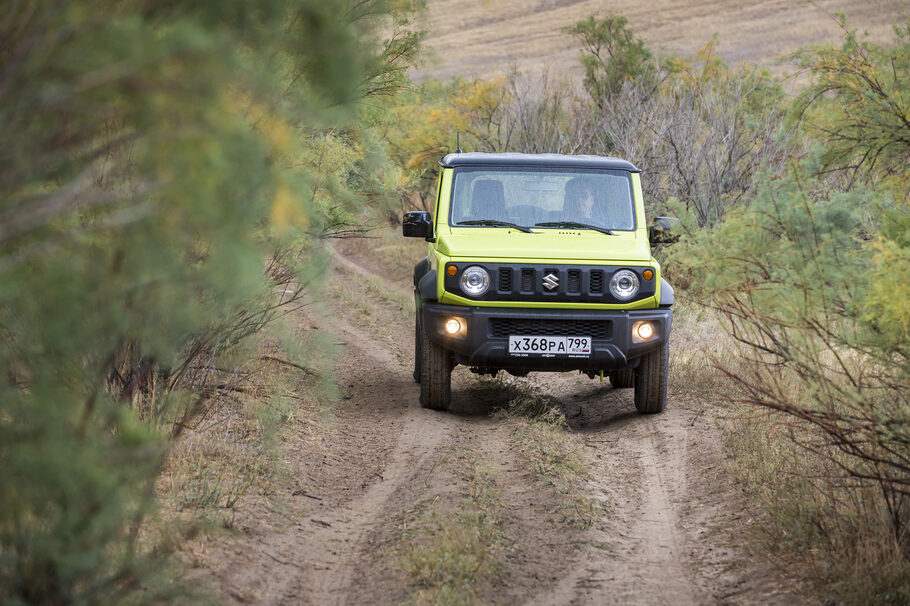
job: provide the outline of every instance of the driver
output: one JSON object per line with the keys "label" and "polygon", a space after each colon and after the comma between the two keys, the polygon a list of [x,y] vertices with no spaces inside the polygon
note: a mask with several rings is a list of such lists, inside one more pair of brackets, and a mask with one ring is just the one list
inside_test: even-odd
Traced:
{"label": "driver", "polygon": [[588,223],[599,223],[601,218],[595,219],[595,197],[591,186],[587,179],[580,177],[574,177],[565,184],[565,193],[563,210],[564,220]]}

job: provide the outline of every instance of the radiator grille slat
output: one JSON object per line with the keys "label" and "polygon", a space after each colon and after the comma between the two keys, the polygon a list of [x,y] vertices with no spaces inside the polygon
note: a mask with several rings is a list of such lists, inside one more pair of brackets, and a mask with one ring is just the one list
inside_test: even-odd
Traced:
{"label": "radiator grille slat", "polygon": [[502,268],[499,270],[498,283],[498,287],[499,291],[504,292],[511,292],[512,288],[512,280],[513,276],[511,268]]}
{"label": "radiator grille slat", "polygon": [[491,318],[490,323],[492,335],[499,338],[503,338],[513,335],[544,336],[587,336],[598,339],[611,339],[612,327],[612,322],[608,320],[547,319],[519,318]]}
{"label": "radiator grille slat", "polygon": [[570,269],[567,273],[568,277],[567,292],[573,294],[581,293],[581,271],[577,269]]}
{"label": "radiator grille slat", "polygon": [[523,268],[521,271],[521,285],[520,290],[523,292],[534,292],[535,290],[534,279],[535,273],[534,269],[530,268]]}
{"label": "radiator grille slat", "polygon": [[603,293],[604,279],[603,272],[600,270],[594,270],[590,272],[590,285],[589,292],[593,294],[598,294]]}

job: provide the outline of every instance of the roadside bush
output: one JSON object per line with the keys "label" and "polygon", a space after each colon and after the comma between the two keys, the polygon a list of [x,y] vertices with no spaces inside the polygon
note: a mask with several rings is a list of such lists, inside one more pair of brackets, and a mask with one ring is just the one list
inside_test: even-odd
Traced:
{"label": "roadside bush", "polygon": [[[716,358],[715,365],[727,378],[726,397],[740,403],[739,420],[727,428],[738,474],[767,513],[761,537],[804,566],[826,600],[836,603],[904,604],[910,601],[910,309],[905,283],[910,276],[910,201],[907,197],[909,146],[904,118],[910,111],[907,93],[907,27],[902,25],[891,48],[862,43],[846,27],[842,47],[806,49],[797,56],[812,81],[790,106],[790,129],[815,141],[810,150],[790,163],[786,176],[779,168],[782,158],[755,172],[741,202],[727,209],[721,222],[705,221],[680,204],[678,210],[692,229],[679,245],[667,251],[666,268],[682,295],[696,300],[719,314],[739,353]],[[743,97],[751,115],[765,103],[751,101]]]}
{"label": "roadside bush", "polygon": [[[212,380],[216,356],[289,309],[319,271],[313,237],[337,234],[344,216],[336,207],[338,197],[357,207],[355,176],[372,146],[351,136],[357,98],[390,90],[402,52],[398,44],[376,52],[374,32],[389,10],[384,2],[319,3],[312,0],[266,0],[255,5],[211,2],[30,2],[0,3],[0,290],[0,533],[0,593],[5,604],[95,604],[163,601],[181,591],[165,571],[168,542],[138,532],[155,505],[154,483],[167,449],[167,436],[189,427],[202,404],[233,385]],[[347,156],[344,164],[330,164],[329,152]],[[348,124],[346,139],[331,136]]]}
{"label": "roadside bush", "polygon": [[[671,253],[670,264],[689,277],[689,296],[694,296],[717,311],[725,320],[730,335],[740,346],[740,355],[734,362],[717,361],[717,366],[733,384],[736,400],[771,410],[793,419],[784,431],[767,429],[799,450],[800,455],[784,456],[767,452],[780,446],[750,442],[784,467],[799,480],[777,480],[778,490],[765,494],[765,502],[778,518],[789,520],[789,544],[805,541],[799,549],[820,551],[817,571],[826,584],[844,573],[858,583],[860,574],[887,589],[873,600],[900,603],[910,595],[910,586],[883,580],[896,569],[910,572],[910,360],[901,325],[883,324],[881,315],[869,313],[889,299],[895,274],[882,271],[883,263],[900,268],[893,243],[868,237],[875,229],[873,219],[892,201],[876,191],[828,192],[823,177],[807,178],[802,171],[818,172],[821,150],[806,165],[795,169],[790,176],[762,184],[749,207],[730,212],[720,227],[703,232]],[[863,553],[873,545],[869,537],[886,538],[875,553]],[[743,450],[742,455],[762,465],[769,464]],[[857,587],[846,582],[840,590],[844,596]]]}
{"label": "roadside bush", "polygon": [[856,32],[849,30],[842,17],[843,41],[839,48],[831,47],[804,50],[795,56],[802,69],[812,77],[812,84],[798,96],[791,110],[791,119],[818,139],[825,142],[822,171],[846,173],[852,184],[858,181],[868,184],[891,185],[906,199],[906,187],[910,179],[910,120],[908,116],[908,80],[910,76],[910,23],[896,24],[894,43],[886,46],[860,41]]}

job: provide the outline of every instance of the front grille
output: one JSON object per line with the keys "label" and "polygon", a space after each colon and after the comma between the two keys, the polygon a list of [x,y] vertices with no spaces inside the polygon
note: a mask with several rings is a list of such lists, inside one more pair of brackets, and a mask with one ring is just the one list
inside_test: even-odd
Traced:
{"label": "front grille", "polygon": [[607,320],[538,319],[525,318],[490,318],[492,337],[505,338],[511,335],[540,336],[587,336],[597,339],[611,339],[612,327],[612,322]]}
{"label": "front grille", "polygon": [[[645,280],[643,273],[647,266],[631,266],[579,265],[459,262],[446,265],[454,265],[456,269],[455,275],[444,274],[444,289],[448,292],[471,299],[483,301],[509,301],[520,302],[535,301],[608,304],[631,303],[651,296],[655,293],[656,279]],[[630,269],[638,274],[641,286],[640,291],[633,301],[619,301],[609,292],[608,283],[615,271],[620,269]],[[460,282],[461,272],[473,265],[482,265],[490,274],[491,282],[489,290],[480,297],[472,297],[463,291]]]}

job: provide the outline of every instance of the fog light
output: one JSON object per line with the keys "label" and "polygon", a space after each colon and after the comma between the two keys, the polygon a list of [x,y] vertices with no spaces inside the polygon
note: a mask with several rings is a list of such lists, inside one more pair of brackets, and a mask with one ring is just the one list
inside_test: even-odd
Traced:
{"label": "fog light", "polygon": [[655,327],[651,322],[641,321],[634,324],[632,328],[633,338],[633,342],[637,343],[647,341],[651,339],[655,336]]}
{"label": "fog light", "polygon": [[458,320],[454,318],[450,318],[445,322],[444,327],[445,332],[450,335],[454,335],[458,333],[462,328],[461,324]]}
{"label": "fog light", "polygon": [[653,327],[650,323],[644,323],[639,325],[637,332],[639,337],[644,340],[650,339],[653,335],[654,332]]}

